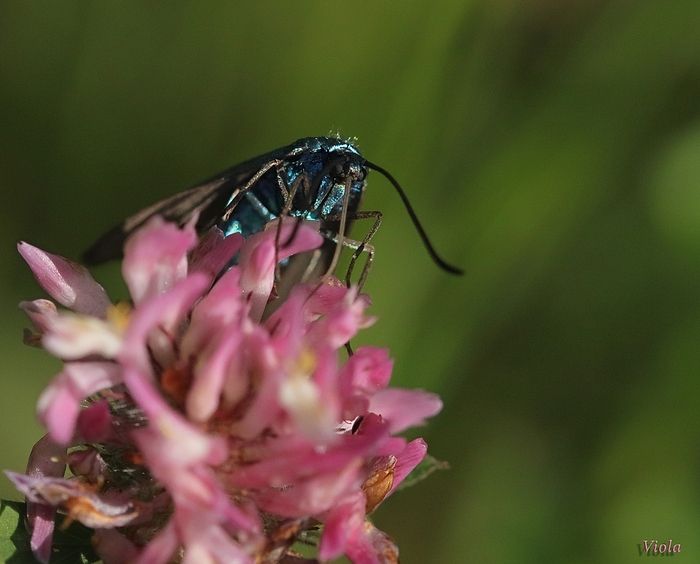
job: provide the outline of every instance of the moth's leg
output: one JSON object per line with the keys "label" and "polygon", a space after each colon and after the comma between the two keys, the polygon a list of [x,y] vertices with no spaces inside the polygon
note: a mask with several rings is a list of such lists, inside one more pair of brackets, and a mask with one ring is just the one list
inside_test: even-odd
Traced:
{"label": "moth's leg", "polygon": [[[364,285],[374,259],[375,250],[373,245],[370,242],[380,228],[383,217],[382,212],[377,210],[358,211],[348,218],[352,220],[363,219],[373,219],[374,222],[371,227],[362,240],[358,241],[345,237],[341,240],[333,233],[327,233],[326,237],[336,243],[354,250],[349,263],[345,278],[346,286],[350,285],[351,277],[356,263],[361,253],[367,252],[367,259],[363,267],[358,283],[360,290]],[[340,216],[331,216],[325,219],[332,221],[338,220]]]}
{"label": "moth's leg", "polygon": [[228,220],[238,204],[245,194],[254,187],[257,182],[266,174],[273,169],[279,170],[280,165],[285,161],[277,159],[268,162],[255,173],[248,181],[245,185],[240,188],[235,190],[222,216],[222,221],[228,221]]}
{"label": "moth's leg", "polygon": [[[280,270],[279,257],[282,224],[285,217],[289,215],[292,207],[294,198],[300,186],[308,182],[307,175],[303,173],[299,175],[288,189],[285,182],[280,173],[282,167],[278,167],[276,171],[279,185],[284,197],[284,204],[279,216],[275,236],[275,280],[280,280],[281,274]],[[285,247],[293,241],[301,224],[302,219],[300,216],[291,234],[282,245]]]}
{"label": "moth's leg", "polygon": [[278,165],[275,170],[276,172],[276,177],[278,185],[283,196],[286,207],[288,201],[290,201],[289,190],[285,181],[281,173],[284,168],[284,165]]}
{"label": "moth's leg", "polygon": [[317,268],[322,255],[322,249],[319,248],[314,250],[307,266],[301,278],[301,282],[304,283],[310,278]]}
{"label": "moth's leg", "polygon": [[341,211],[339,218],[339,225],[337,233],[334,235],[337,237],[335,241],[336,245],[331,261],[323,277],[325,279],[333,273],[339,260],[342,249],[344,246],[345,233],[348,217],[348,209],[350,197],[350,192],[351,182],[349,177],[345,183],[345,188],[343,201]]}
{"label": "moth's leg", "polygon": [[356,212],[353,219],[373,219],[374,222],[360,244],[351,257],[346,275],[346,285],[350,285],[350,279],[357,260],[360,255],[363,251],[367,250],[368,256],[360,276],[359,285],[360,289],[363,287],[372,264],[375,252],[374,247],[370,242],[380,228],[383,217],[382,211],[376,210],[368,210]]}
{"label": "moth's leg", "polygon": [[367,242],[366,238],[363,240],[356,240],[345,237],[340,241],[336,233],[327,233],[326,237],[337,245],[349,248],[354,251],[350,263],[346,272],[345,279],[346,286],[350,286],[351,280],[350,280],[356,259],[363,252],[367,253],[367,259],[364,265],[357,285],[360,291],[363,287],[374,259],[375,250],[374,246]]}

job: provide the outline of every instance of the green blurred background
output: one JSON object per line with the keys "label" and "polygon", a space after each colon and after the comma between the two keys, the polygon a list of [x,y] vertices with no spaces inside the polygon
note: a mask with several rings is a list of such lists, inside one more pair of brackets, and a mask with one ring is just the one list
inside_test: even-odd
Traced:
{"label": "green blurred background", "polygon": [[[98,233],[132,211],[237,162],[305,136],[334,132],[357,137],[364,153],[400,178],[439,249],[468,272],[462,279],[450,277],[431,265],[396,196],[382,178],[372,174],[364,207],[386,212],[368,288],[380,321],[363,340],[390,347],[395,358],[395,384],[437,390],[445,399],[445,409],[424,431],[434,455],[453,467],[398,495],[377,512],[376,521],[400,543],[403,563],[446,562],[638,562],[641,539],[674,540],[684,551],[673,560],[700,563],[700,384],[700,1],[478,0],[448,2],[175,2],[1,2],[0,7],[0,223],[1,439],[3,468],[22,469],[31,444],[42,433],[33,416],[36,397],[58,367],[44,353],[21,345],[21,330],[27,323],[15,303],[42,295],[13,248],[18,238],[75,257]],[[96,271],[109,288],[116,288],[114,265]],[[5,480],[0,493],[17,498]]]}

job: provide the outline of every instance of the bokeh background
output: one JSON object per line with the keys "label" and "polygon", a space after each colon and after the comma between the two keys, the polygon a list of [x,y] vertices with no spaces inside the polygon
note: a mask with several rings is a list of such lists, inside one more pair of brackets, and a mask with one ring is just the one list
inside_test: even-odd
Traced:
{"label": "bokeh background", "polygon": [[[384,210],[386,220],[376,239],[378,256],[368,286],[379,322],[363,340],[392,348],[396,384],[434,390],[444,395],[445,410],[423,431],[434,455],[452,466],[393,499],[376,513],[376,521],[400,543],[403,563],[448,562],[637,562],[643,538],[682,543],[674,561],[700,562],[700,24],[698,0],[650,1],[466,0],[434,2],[99,2],[32,2],[3,0],[0,4],[0,350],[0,467],[22,470],[30,445],[42,434],[34,419],[35,399],[58,366],[40,351],[21,345],[21,331],[27,324],[15,303],[42,294],[13,249],[23,238],[55,252],[75,257],[101,231],[134,210],[239,161],[303,137],[334,132],[357,137],[364,154],[391,170],[402,182],[439,249],[467,269],[464,278],[449,277],[431,264],[396,197],[382,177],[371,175],[364,208]],[[96,275],[117,294],[114,265],[99,268]],[[0,494],[17,498],[7,481],[0,481]]]}

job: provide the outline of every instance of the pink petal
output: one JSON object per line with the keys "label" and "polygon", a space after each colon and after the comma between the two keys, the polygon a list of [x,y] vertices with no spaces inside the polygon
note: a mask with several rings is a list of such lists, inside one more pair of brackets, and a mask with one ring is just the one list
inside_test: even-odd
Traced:
{"label": "pink petal", "polygon": [[190,419],[200,422],[208,420],[214,413],[218,407],[225,381],[229,371],[229,365],[233,356],[239,352],[239,347],[242,337],[239,333],[232,331],[222,335],[211,344],[214,351],[200,355],[198,362],[194,369],[194,379],[187,396],[186,403],[186,410]]}
{"label": "pink petal", "polygon": [[368,303],[358,295],[356,289],[351,288],[345,295],[342,301],[333,306],[318,323],[314,324],[309,332],[309,339],[321,343],[325,343],[332,348],[340,348],[352,338],[360,329],[368,327],[374,323],[374,318],[363,315]]}
{"label": "pink petal", "polygon": [[[320,247],[324,240],[318,229],[318,222],[303,221],[299,227],[297,224],[299,220],[289,217],[284,217],[279,237],[280,245],[278,256],[280,260]],[[277,227],[277,222],[271,222],[266,227],[265,233],[259,234],[260,238],[267,238],[274,243],[276,239]]]}
{"label": "pink petal", "polygon": [[218,478],[210,468],[200,465],[189,470],[193,480],[198,480],[210,490],[211,502],[203,506],[194,507],[195,513],[201,514],[205,511],[209,517],[217,523],[232,529],[245,531],[249,534],[259,534],[262,530],[262,524],[256,509],[253,504],[242,502],[238,504],[233,503],[228,492],[222,487]]}
{"label": "pink petal", "polygon": [[279,371],[266,372],[260,383],[252,403],[241,419],[233,424],[231,431],[237,436],[246,439],[251,439],[257,436],[274,421],[278,418],[281,411],[278,399],[279,395],[280,375]]}
{"label": "pink petal", "polygon": [[[265,330],[248,322],[243,326],[244,336],[240,349],[241,354],[232,356],[229,371],[223,387],[223,399],[224,407],[232,409],[255,387],[251,379],[255,380],[258,375],[265,375],[262,380],[268,380],[267,374],[275,371],[274,364],[276,360],[269,345],[269,338]],[[274,403],[274,396],[278,383],[278,375],[272,375],[268,400]],[[248,409],[254,411],[262,408],[258,403],[259,393],[253,398],[253,405]],[[270,414],[277,411],[276,405],[270,405]],[[276,413],[267,420],[272,421],[276,418]]]}
{"label": "pink petal", "polygon": [[[322,351],[301,353],[301,358],[306,360],[297,360],[281,382],[279,390],[279,403],[289,413],[299,432],[318,446],[331,444],[337,439],[336,426],[340,413],[337,386],[337,372],[335,351],[326,350]],[[311,362],[314,366],[304,367],[304,362]],[[313,373],[305,373],[304,370],[313,370]]]}
{"label": "pink petal", "polygon": [[261,319],[274,284],[275,249],[273,240],[267,238],[253,248],[246,256],[246,262],[242,265],[243,273],[241,284],[244,291],[251,294],[250,302],[251,306],[250,317],[255,320]]}
{"label": "pink petal", "polygon": [[391,538],[382,531],[373,526],[371,522],[365,521],[360,531],[349,538],[346,550],[347,557],[355,564],[394,564],[399,562],[399,552],[398,548]]}
{"label": "pink petal", "polygon": [[[27,501],[27,515],[28,527],[31,534],[30,546],[33,554],[41,563],[48,563],[51,555],[52,537],[55,524],[55,508],[49,505]],[[52,441],[49,435],[45,435],[33,446],[27,465],[27,475],[38,478],[43,476],[56,477],[63,477],[65,469],[66,448]]]}
{"label": "pink petal", "polygon": [[29,266],[37,281],[48,294],[59,303],[77,312],[100,317],[104,315],[110,302],[102,286],[98,284],[84,267],[63,257],[46,252],[25,242],[20,242],[17,249]]}
{"label": "pink petal", "polygon": [[388,437],[388,427],[377,415],[369,414],[365,417],[362,426],[358,433],[341,435],[336,443],[323,452],[310,445],[305,448],[297,448],[293,451],[263,460],[234,470],[231,476],[231,482],[238,487],[249,488],[272,486],[279,487],[321,474],[337,472],[358,459],[373,455]]}
{"label": "pink petal", "polygon": [[442,408],[442,402],[438,395],[424,391],[392,388],[379,391],[370,399],[369,411],[381,415],[389,424],[392,433],[398,433],[410,427],[424,424],[425,419],[438,413]]}
{"label": "pink petal", "polygon": [[31,532],[30,547],[34,556],[43,564],[48,564],[51,556],[52,540],[53,533],[55,526],[54,520],[56,512],[55,508],[49,505],[27,502],[27,519],[31,523],[30,528]]}
{"label": "pink petal", "polygon": [[167,470],[178,467],[187,467],[195,464],[204,463],[215,465],[222,463],[227,455],[227,447],[223,437],[216,435],[208,435],[171,408],[160,394],[149,381],[128,368],[124,374],[125,381],[134,398],[149,418],[149,426],[133,433],[134,438],[152,467],[161,467]]}
{"label": "pink petal", "polygon": [[119,532],[114,529],[96,529],[91,540],[96,551],[104,564],[121,564],[124,562],[132,562],[137,557],[138,551],[135,545]]}
{"label": "pink petal", "polygon": [[66,465],[66,448],[52,440],[48,434],[42,437],[33,447],[30,454],[26,470],[27,474],[34,477],[40,477],[44,476],[55,477],[63,477]]}
{"label": "pink petal", "polygon": [[189,272],[202,272],[213,278],[219,275],[229,265],[240,249],[244,241],[242,235],[237,233],[227,236],[219,229],[215,227],[210,230],[200,239],[199,243],[190,255],[189,264]]}
{"label": "pink petal", "polygon": [[71,471],[74,475],[84,477],[94,483],[101,479],[105,476],[109,469],[107,464],[100,454],[96,449],[90,447],[83,450],[74,450],[69,455],[69,466]]}
{"label": "pink petal", "polygon": [[192,458],[182,460],[177,456],[178,436],[160,436],[149,427],[135,433],[136,442],[146,459],[149,470],[166,488],[170,494],[176,507],[176,513],[182,510],[192,510],[216,519],[219,523],[225,523],[234,529],[239,529],[254,533],[261,530],[261,525],[256,513],[250,511],[245,507],[239,507],[233,504],[208,464],[218,465],[223,459],[198,461]]}
{"label": "pink petal", "polygon": [[180,281],[168,292],[149,299],[137,307],[132,314],[125,336],[119,359],[122,364],[136,367],[143,374],[151,374],[151,354],[157,354],[149,345],[148,338],[153,331],[157,329],[165,335],[173,336],[178,325],[191,309],[194,303],[209,286],[209,281],[206,275],[195,273]]}
{"label": "pink petal", "polygon": [[80,402],[83,398],[81,394],[76,393],[68,379],[59,377],[55,387],[46,389],[39,398],[38,411],[38,416],[40,420],[47,429],[52,439],[61,444],[68,445],[72,439],[78,414],[80,409]]}
{"label": "pink petal", "polygon": [[122,273],[134,302],[138,304],[145,298],[161,294],[187,275],[187,253],[196,243],[197,239],[194,226],[189,224],[180,230],[174,223],[167,223],[157,215],[127,240],[124,250],[124,259],[122,265]]}
{"label": "pink petal", "polygon": [[112,420],[108,403],[105,399],[97,402],[82,410],[79,415],[77,424],[78,432],[83,439],[88,442],[95,443],[102,442],[111,435],[112,427]]}
{"label": "pink petal", "polygon": [[[261,318],[274,284],[275,264],[275,258],[282,260],[296,254],[317,248],[322,244],[323,238],[318,231],[310,227],[305,223],[297,227],[295,218],[285,218],[282,225],[279,236],[280,248],[275,251],[277,240],[277,223],[271,223],[265,231],[249,238],[241,250],[239,263],[242,270],[241,285],[244,291],[251,293],[251,318],[257,321]],[[292,242],[286,243],[293,234]]]}
{"label": "pink petal", "polygon": [[376,347],[359,347],[346,363],[340,378],[346,393],[358,393],[370,395],[386,387],[389,383],[394,363],[389,357],[389,350]]}
{"label": "pink petal", "polygon": [[57,309],[54,303],[48,300],[41,299],[30,301],[24,301],[20,302],[19,306],[28,316],[37,330],[41,333],[46,332],[50,327],[51,323],[57,314]]}
{"label": "pink petal", "polygon": [[238,332],[243,321],[247,309],[239,283],[240,270],[236,267],[230,269],[219,279],[205,296],[196,305],[192,313],[191,322],[182,340],[180,348],[182,358],[188,358],[199,353],[203,347],[222,332]]}
{"label": "pink petal", "polygon": [[44,335],[42,341],[44,348],[59,358],[72,360],[79,359],[92,355],[98,355],[108,359],[116,356],[122,347],[122,337],[115,326],[99,318],[66,312],[57,315],[52,319],[48,330]]}
{"label": "pink petal", "polygon": [[264,323],[270,335],[273,347],[278,356],[282,358],[294,356],[301,350],[305,335],[308,329],[309,322],[307,318],[306,305],[310,291],[307,287],[298,286],[293,288],[289,296],[285,301]]}
{"label": "pink petal", "polygon": [[68,510],[70,517],[91,528],[108,528],[124,526],[133,520],[138,515],[130,504],[114,504],[103,499],[93,491],[91,487],[83,484],[77,480],[43,477],[34,477],[7,471],[5,473],[19,490],[27,497],[28,501],[62,507]]}
{"label": "pink petal", "polygon": [[[319,315],[325,315],[343,302],[350,291],[356,291],[351,289],[334,277],[330,277],[327,282],[318,287],[312,295],[308,298],[307,308],[312,312]],[[364,299],[368,306],[370,301],[366,295],[362,295],[360,299]]]}
{"label": "pink petal", "polygon": [[171,560],[171,558],[178,546],[178,540],[174,521],[171,519],[159,533],[152,539],[135,559],[133,559],[134,564],[165,564]]}
{"label": "pink petal", "polygon": [[68,444],[72,439],[78,414],[80,410],[80,402],[87,397],[98,391],[115,385],[121,382],[121,371],[118,365],[105,362],[79,362],[65,364],[63,369],[42,393],[37,404],[38,417],[46,427],[53,440],[60,444]]}
{"label": "pink petal", "polygon": [[362,461],[358,459],[336,472],[322,474],[306,480],[286,485],[282,489],[272,488],[252,493],[258,507],[267,512],[293,518],[319,514],[330,510],[351,492],[358,491],[361,481],[360,469]]}
{"label": "pink petal", "polygon": [[427,453],[427,445],[423,439],[419,438],[412,441],[400,452],[396,454],[397,461],[394,470],[393,481],[392,486],[386,497],[392,494],[401,483],[410,473],[425,457]]}
{"label": "pink petal", "polygon": [[361,534],[361,529],[365,519],[365,501],[364,496],[361,492],[357,492],[330,510],[323,518],[324,526],[319,549],[319,558],[324,561],[335,559],[343,555],[349,538],[354,535]]}
{"label": "pink petal", "polygon": [[253,560],[232,538],[230,534],[226,532],[212,515],[195,511],[179,510],[175,517],[178,523],[178,529],[183,537],[184,553],[183,564],[199,564],[203,562],[216,562],[236,564],[252,564]]}

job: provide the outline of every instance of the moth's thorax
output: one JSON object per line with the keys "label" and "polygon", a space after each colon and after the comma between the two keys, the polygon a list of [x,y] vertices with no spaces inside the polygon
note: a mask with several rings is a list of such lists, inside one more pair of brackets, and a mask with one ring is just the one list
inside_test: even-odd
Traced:
{"label": "moth's thorax", "polygon": [[[366,181],[367,170],[364,159],[357,148],[350,141],[329,137],[303,138],[280,151],[281,164],[268,172],[244,196],[232,214],[220,226],[226,234],[241,233],[246,236],[262,230],[265,224],[281,215],[286,204],[284,191],[293,194],[289,215],[324,222],[337,222],[340,215],[344,212],[351,218],[358,209]],[[281,181],[284,190],[279,186]]]}

